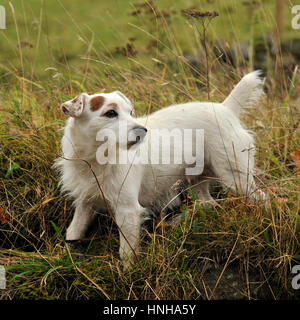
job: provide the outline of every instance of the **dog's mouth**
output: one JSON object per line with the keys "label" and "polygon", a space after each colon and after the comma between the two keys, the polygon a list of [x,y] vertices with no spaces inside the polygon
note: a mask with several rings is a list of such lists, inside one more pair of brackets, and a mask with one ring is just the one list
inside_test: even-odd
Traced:
{"label": "dog's mouth", "polygon": [[135,141],[128,141],[128,148],[129,148],[138,144],[143,138],[142,138],[139,136],[137,136]]}

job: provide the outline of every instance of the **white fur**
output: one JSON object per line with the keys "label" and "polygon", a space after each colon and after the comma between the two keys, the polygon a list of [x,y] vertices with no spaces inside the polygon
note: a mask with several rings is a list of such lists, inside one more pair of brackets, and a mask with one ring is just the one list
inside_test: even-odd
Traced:
{"label": "white fur", "polygon": [[[62,146],[63,158],[56,159],[56,167],[60,170],[62,190],[74,199],[75,214],[66,234],[66,240],[76,240],[82,238],[93,216],[91,208],[96,208],[99,212],[107,210],[106,206],[92,172],[87,164],[82,159],[88,161],[95,173],[116,220],[123,233],[120,233],[120,254],[125,263],[131,260],[132,256],[131,246],[135,251],[138,247],[140,227],[143,214],[156,199],[163,199],[174,184],[180,179],[187,184],[187,178],[184,173],[185,164],[177,165],[129,165],[115,165],[111,164],[101,165],[96,161],[96,151],[100,144],[96,140],[96,134],[100,129],[109,128],[116,131],[118,122],[124,120],[128,122],[129,131],[137,127],[146,127],[148,132],[145,138],[141,143],[147,143],[151,134],[151,129],[157,128],[204,129],[204,172],[199,176],[193,177],[192,181],[197,185],[195,188],[201,200],[213,200],[209,192],[209,181],[216,178],[229,188],[243,195],[248,195],[256,199],[264,198],[263,192],[256,189],[253,175],[255,170],[254,157],[255,153],[253,137],[242,127],[239,118],[241,108],[250,106],[259,99],[262,93],[261,87],[262,83],[258,76],[258,72],[252,72],[244,77],[233,90],[223,103],[203,102],[193,102],[166,107],[148,116],[134,119],[130,114],[133,107],[130,101],[119,92],[92,95],[82,94],[79,99],[66,102],[62,106],[69,108],[67,113],[73,116],[68,119],[62,140]],[[101,96],[105,97],[105,103],[99,110],[92,112],[88,109],[90,101],[94,96]],[[117,104],[118,118],[108,119],[104,115],[112,101]]]}

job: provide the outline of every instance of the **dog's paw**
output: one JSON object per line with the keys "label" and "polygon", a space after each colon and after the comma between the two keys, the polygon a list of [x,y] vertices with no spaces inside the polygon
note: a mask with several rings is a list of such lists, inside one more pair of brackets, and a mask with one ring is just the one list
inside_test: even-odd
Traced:
{"label": "dog's paw", "polygon": [[260,190],[255,191],[253,194],[253,199],[258,202],[265,201],[269,199],[268,195],[266,193],[259,189]]}

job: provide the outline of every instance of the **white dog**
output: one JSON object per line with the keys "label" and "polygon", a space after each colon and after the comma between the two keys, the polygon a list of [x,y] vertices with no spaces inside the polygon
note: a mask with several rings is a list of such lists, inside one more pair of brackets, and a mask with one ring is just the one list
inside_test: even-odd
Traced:
{"label": "white dog", "polygon": [[[264,193],[256,188],[254,176],[255,170],[254,157],[255,153],[253,136],[241,126],[239,116],[242,109],[250,106],[260,98],[263,93],[259,72],[255,71],[244,76],[223,103],[202,102],[193,102],[166,107],[148,116],[137,118],[133,118],[133,104],[119,91],[89,95],[84,93],[61,105],[62,111],[69,116],[62,140],[63,157],[56,160],[55,166],[60,170],[62,190],[74,199],[75,214],[66,234],[66,240],[77,240],[84,237],[85,232],[94,215],[93,208],[99,212],[108,210],[107,205],[113,214],[120,231],[120,255],[126,264],[133,259],[133,250],[138,249],[141,223],[153,203],[160,201],[166,205],[179,200],[179,196],[170,190],[179,181],[186,185],[192,181],[200,200],[213,201],[209,191],[210,179],[218,179],[227,187],[241,195],[252,197],[252,199],[264,199]],[[186,169],[192,166],[190,159],[185,163],[133,163],[100,164],[96,153],[105,142],[96,137],[101,130],[109,130],[116,133],[115,144],[121,146],[122,150],[137,150],[138,146],[150,145],[150,138],[154,129],[178,129],[182,132],[186,129],[203,129],[204,135],[202,142],[203,169],[196,174],[187,175]],[[190,143],[183,139],[183,153],[188,149],[195,148],[196,138],[191,138]],[[120,140],[120,129],[126,122],[126,149]],[[175,140],[170,142],[171,157],[175,152]],[[149,153],[150,159],[153,146]],[[100,192],[99,185],[103,193]]]}

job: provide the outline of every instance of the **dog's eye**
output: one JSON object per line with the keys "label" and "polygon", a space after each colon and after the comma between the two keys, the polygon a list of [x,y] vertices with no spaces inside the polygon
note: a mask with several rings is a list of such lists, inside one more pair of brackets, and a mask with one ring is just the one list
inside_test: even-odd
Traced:
{"label": "dog's eye", "polygon": [[118,116],[118,113],[114,110],[111,110],[107,111],[104,115],[104,116],[109,118],[113,118]]}
{"label": "dog's eye", "polygon": [[130,116],[134,116],[134,110],[131,110],[130,115]]}

